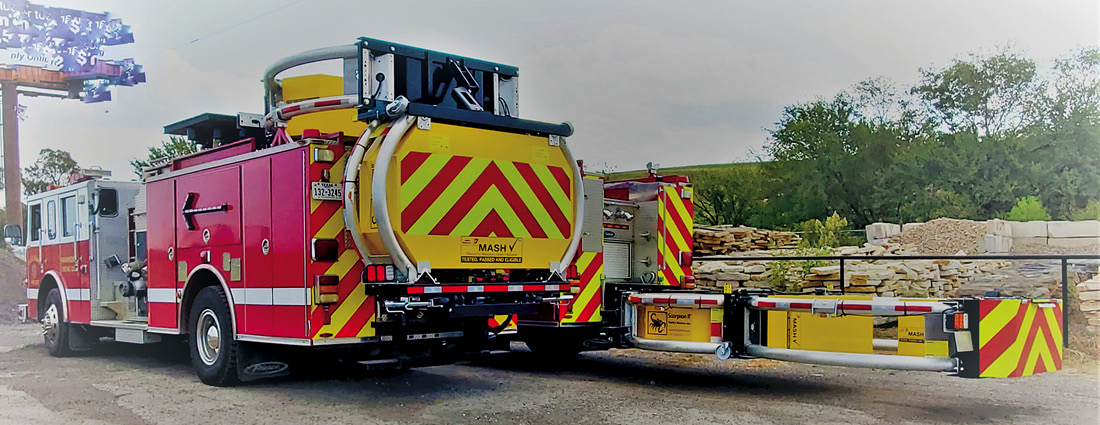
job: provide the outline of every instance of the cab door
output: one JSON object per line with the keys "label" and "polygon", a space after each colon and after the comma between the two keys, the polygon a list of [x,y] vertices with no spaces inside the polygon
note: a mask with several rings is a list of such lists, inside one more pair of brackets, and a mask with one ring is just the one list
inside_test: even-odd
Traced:
{"label": "cab door", "polygon": [[90,282],[88,262],[90,251],[89,239],[90,234],[88,210],[88,190],[86,186],[62,193],[47,200],[47,216],[51,216],[52,204],[56,202],[56,245],[58,264],[57,270],[62,277],[70,303],[70,320],[85,323],[90,322]]}

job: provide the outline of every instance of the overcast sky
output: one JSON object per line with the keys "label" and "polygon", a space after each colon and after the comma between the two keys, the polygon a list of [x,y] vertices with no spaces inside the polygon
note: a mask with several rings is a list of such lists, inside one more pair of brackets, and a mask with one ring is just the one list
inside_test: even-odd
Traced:
{"label": "overcast sky", "polygon": [[884,76],[903,85],[917,81],[919,68],[944,66],[969,52],[990,51],[1009,43],[1042,63],[1100,41],[1100,3],[1096,0],[807,1],[520,1],[148,0],[42,0],[34,3],[111,13],[133,27],[136,44],[105,49],[110,58],[132,57],[145,66],[149,83],[112,89],[114,101],[96,104],[46,98],[22,98],[27,118],[20,124],[23,166],[32,164],[41,148],[66,149],[83,166],[102,166],[124,180],[133,176],[127,161],[146,154],[146,147],[163,140],[162,126],[205,112],[263,112],[262,71],[276,60],[305,50],[354,42],[361,35],[515,65],[521,69],[521,117],[549,122],[572,121],[577,133],[568,141],[576,156],[591,164],[607,164],[620,170],[639,169],[649,160],[668,166],[741,161],[760,151],[784,106],[834,94],[868,77]]}

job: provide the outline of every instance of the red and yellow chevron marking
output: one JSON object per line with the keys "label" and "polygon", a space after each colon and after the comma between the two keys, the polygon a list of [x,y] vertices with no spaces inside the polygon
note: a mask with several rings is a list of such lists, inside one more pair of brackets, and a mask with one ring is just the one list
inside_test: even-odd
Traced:
{"label": "red and yellow chevron marking", "polygon": [[[343,217],[343,203],[336,201],[319,201],[310,199],[309,233],[312,238],[325,239],[335,239],[346,243],[341,244],[341,253],[337,262],[333,263],[321,262],[310,262],[310,285],[314,275],[335,275],[340,277],[338,303],[326,306],[316,305],[311,307],[309,319],[309,336],[314,339],[374,337],[375,331],[371,323],[375,318],[375,303],[373,297],[366,296],[360,285],[363,264],[357,250],[348,243]],[[328,167],[331,180],[339,181],[343,175],[347,158],[343,145],[311,145],[310,152],[315,148],[325,148],[332,149],[339,160],[331,165],[314,162],[313,155],[309,155],[309,181],[322,181],[322,170]],[[319,299],[315,293],[313,299]],[[328,317],[326,322],[326,307]]]}
{"label": "red and yellow chevron marking", "polygon": [[602,305],[603,252],[581,252],[575,261],[580,277],[580,291],[570,305],[570,311],[561,321],[561,323],[590,323],[602,321],[601,311]]}
{"label": "red and yellow chevron marking", "polygon": [[402,232],[411,235],[439,235],[565,239],[571,235],[572,197],[571,179],[568,170],[555,166],[454,155],[409,151],[400,160],[400,196],[401,204],[400,225]]}
{"label": "red and yellow chevron marking", "polygon": [[[518,316],[516,315],[496,315],[489,318],[488,321],[488,327],[495,328],[506,322],[509,324],[505,329],[513,329],[517,328]],[[510,316],[511,320],[512,321],[508,321]]]}
{"label": "red and yellow chevron marking", "polygon": [[[693,243],[693,216],[692,187],[677,186],[662,186],[662,191],[659,197],[658,226],[660,230],[658,240],[658,244],[663,258],[661,269],[664,285],[679,286],[683,285],[686,276],[690,276],[692,272],[690,266],[684,267],[679,264],[680,252],[691,252]],[[686,190],[686,199],[680,192]]]}
{"label": "red and yellow chevron marking", "polygon": [[1062,306],[1056,302],[1043,300],[980,300],[979,343],[979,377],[1020,377],[1049,371],[1060,370],[1062,366]]}

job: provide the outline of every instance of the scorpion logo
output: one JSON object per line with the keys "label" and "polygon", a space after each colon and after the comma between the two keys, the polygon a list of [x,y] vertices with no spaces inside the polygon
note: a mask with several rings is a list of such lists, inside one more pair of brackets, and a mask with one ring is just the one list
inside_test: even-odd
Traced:
{"label": "scorpion logo", "polygon": [[667,313],[656,311],[648,313],[648,321],[649,333],[659,335],[667,335]]}

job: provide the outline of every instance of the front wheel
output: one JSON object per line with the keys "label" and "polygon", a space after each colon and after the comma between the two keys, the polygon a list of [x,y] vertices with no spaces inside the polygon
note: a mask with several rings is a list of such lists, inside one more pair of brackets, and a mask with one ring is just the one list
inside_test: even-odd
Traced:
{"label": "front wheel", "polygon": [[215,285],[201,289],[190,310],[189,331],[189,344],[193,368],[203,383],[215,386],[230,386],[239,382],[237,367],[237,353],[238,345],[233,336],[232,321],[227,300],[223,290]]}
{"label": "front wheel", "polygon": [[72,355],[72,351],[69,346],[69,339],[70,325],[64,321],[63,314],[63,306],[59,288],[53,288],[48,292],[45,302],[45,307],[41,319],[43,330],[44,345],[45,345],[49,354],[55,357],[63,357]]}

